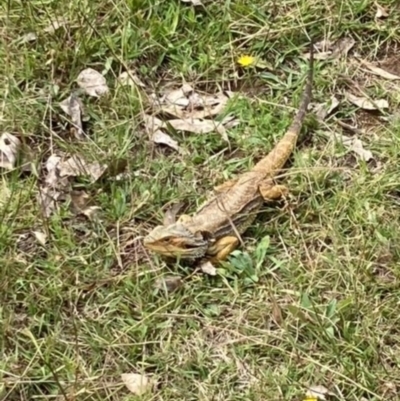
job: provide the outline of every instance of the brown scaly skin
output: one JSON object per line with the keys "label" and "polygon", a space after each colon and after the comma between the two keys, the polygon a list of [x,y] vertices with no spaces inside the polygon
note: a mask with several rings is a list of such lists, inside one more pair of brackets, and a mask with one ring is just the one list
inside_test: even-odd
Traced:
{"label": "brown scaly skin", "polygon": [[253,222],[263,202],[276,200],[287,194],[288,190],[284,186],[274,184],[273,179],[284,166],[295,147],[311,97],[311,93],[313,77],[313,45],[311,44],[309,75],[298,111],[291,125],[285,135],[275,146],[272,151],[254,166],[252,170],[241,175],[237,179],[229,181],[216,188],[216,195],[197,210],[193,216],[182,215],[176,222],[167,226],[156,226],[144,239],[144,246],[148,249],[165,257],[169,257],[190,260],[202,259],[217,262],[226,258],[239,244],[239,235],[245,232]]}

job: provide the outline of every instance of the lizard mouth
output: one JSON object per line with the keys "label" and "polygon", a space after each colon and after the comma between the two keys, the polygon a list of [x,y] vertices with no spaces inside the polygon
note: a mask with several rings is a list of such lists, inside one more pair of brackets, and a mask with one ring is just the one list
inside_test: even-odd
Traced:
{"label": "lizard mouth", "polygon": [[204,250],[204,245],[200,245],[196,244],[179,242],[179,244],[160,244],[155,241],[153,242],[148,240],[144,242],[145,247],[163,256],[173,258],[194,259],[202,255]]}

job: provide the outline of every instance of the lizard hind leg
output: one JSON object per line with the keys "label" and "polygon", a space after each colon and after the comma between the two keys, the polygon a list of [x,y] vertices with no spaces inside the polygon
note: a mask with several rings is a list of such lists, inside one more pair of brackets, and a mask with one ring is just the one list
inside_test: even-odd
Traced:
{"label": "lizard hind leg", "polygon": [[259,186],[259,190],[261,195],[265,201],[272,201],[279,200],[286,197],[289,193],[289,191],[287,187],[283,185],[271,185],[271,184],[270,180],[268,183],[262,184]]}
{"label": "lizard hind leg", "polygon": [[209,248],[207,253],[211,256],[211,260],[215,262],[221,261],[227,258],[232,251],[236,249],[239,243],[239,239],[234,236],[227,236],[219,239]]}

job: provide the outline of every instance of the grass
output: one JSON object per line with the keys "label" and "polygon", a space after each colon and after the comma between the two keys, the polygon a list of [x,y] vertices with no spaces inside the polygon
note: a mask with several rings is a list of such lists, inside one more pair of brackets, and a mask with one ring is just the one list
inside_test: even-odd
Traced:
{"label": "grass", "polygon": [[[332,117],[319,125],[311,115],[307,120],[308,129],[283,180],[292,189],[288,203],[268,207],[244,237],[245,245],[221,268],[217,277],[194,274],[189,267],[167,264],[140,248],[140,237],[163,219],[162,206],[171,201],[183,201],[185,210],[193,211],[214,185],[251,166],[283,134],[297,105],[306,67],[300,56],[306,49],[310,37],[336,39],[350,36],[356,41],[355,50],[371,63],[394,56],[399,43],[397,0],[382,0],[378,3],[392,11],[387,19],[376,21],[374,1],[256,1],[214,2],[198,8],[177,0],[166,2],[150,0],[79,1],[9,0],[1,6],[1,77],[1,130],[19,136],[33,151],[39,168],[52,153],[64,150],[102,161],[128,159],[129,177],[121,181],[107,180],[91,183],[84,179],[74,180],[74,189],[84,189],[101,208],[99,218],[91,220],[72,214],[67,204],[49,218],[42,218],[36,199],[43,173],[2,172],[1,182],[1,336],[0,397],[5,400],[135,400],[122,383],[119,374],[133,372],[156,376],[158,387],[141,398],[149,400],[300,400],[310,384],[325,385],[341,400],[394,400],[400,386],[398,371],[400,365],[398,300],[400,295],[399,210],[398,173],[400,146],[400,123],[394,116],[400,102],[396,85],[358,69],[353,56],[333,62],[316,62],[314,103],[323,103],[334,94],[340,99],[358,83],[369,95],[387,98],[391,107],[383,117],[368,114],[343,101],[335,117],[365,131],[361,141],[374,153],[374,161],[363,162],[330,135],[341,130]],[[151,143],[139,122],[145,94],[115,87],[116,77],[127,68],[134,69],[149,90],[171,82],[180,85],[184,79],[211,94],[218,86],[250,92],[248,98],[232,102],[229,109],[242,123],[229,131],[230,147],[217,135],[171,134],[189,154],[184,156]],[[87,66],[105,73],[111,94],[98,100],[83,96],[90,140],[83,144],[68,137],[68,127],[57,104],[76,89],[75,78]],[[259,54],[273,66],[271,72],[238,71],[235,61],[239,54]],[[171,275],[180,277],[184,285],[172,294],[156,288],[156,282]],[[65,16],[69,23],[52,33],[42,32],[56,16]],[[45,231],[49,237],[44,247],[37,242],[32,232]],[[36,32],[38,39],[27,43],[21,39],[28,33]],[[350,89],[343,76],[352,81]]]}

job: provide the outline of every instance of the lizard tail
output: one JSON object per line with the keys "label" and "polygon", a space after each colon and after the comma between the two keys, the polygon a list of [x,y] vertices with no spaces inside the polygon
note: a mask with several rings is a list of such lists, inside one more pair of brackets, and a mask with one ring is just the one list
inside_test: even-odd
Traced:
{"label": "lizard tail", "polygon": [[312,95],[313,73],[313,64],[314,60],[313,53],[313,42],[311,42],[310,47],[309,69],[307,81],[302,96],[298,111],[293,120],[291,125],[283,137],[275,146],[269,154],[262,159],[254,166],[253,171],[263,173],[269,176],[273,176],[283,167],[293,151],[305,117]]}

